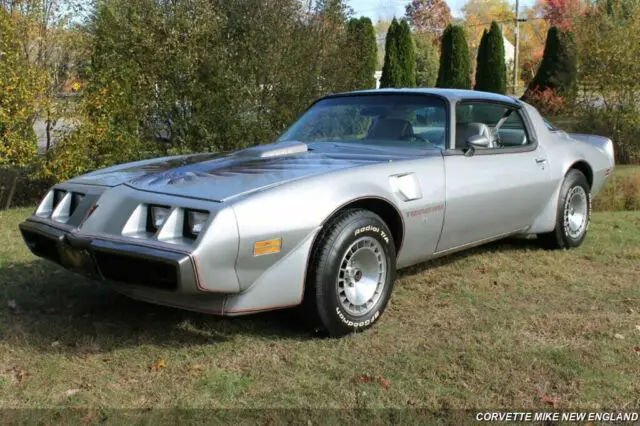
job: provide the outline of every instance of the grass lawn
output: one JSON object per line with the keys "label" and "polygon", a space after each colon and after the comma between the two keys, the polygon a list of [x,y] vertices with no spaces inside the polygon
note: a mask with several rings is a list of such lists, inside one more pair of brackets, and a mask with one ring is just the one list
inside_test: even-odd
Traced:
{"label": "grass lawn", "polygon": [[636,165],[616,165],[614,169],[614,175],[617,177],[625,177],[640,176],[640,166]]}
{"label": "grass lawn", "polygon": [[427,409],[488,408],[543,410],[638,408],[640,402],[640,212],[595,213],[588,238],[580,249],[555,252],[540,250],[532,241],[518,240],[497,243],[401,271],[389,308],[373,330],[338,340],[313,338],[288,311],[236,318],[220,318],[135,302],[32,256],[22,242],[16,225],[32,212],[28,208],[0,213],[0,408],[49,407],[113,408],[190,407],[255,408],[265,407],[388,408],[422,407]]}

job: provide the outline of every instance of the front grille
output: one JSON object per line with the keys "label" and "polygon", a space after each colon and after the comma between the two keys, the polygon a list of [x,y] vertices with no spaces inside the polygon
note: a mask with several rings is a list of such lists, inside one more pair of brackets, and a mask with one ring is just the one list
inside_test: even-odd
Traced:
{"label": "front grille", "polygon": [[61,263],[60,256],[57,247],[57,241],[52,238],[46,237],[38,233],[22,229],[21,230],[22,234],[25,241],[28,246],[35,255],[48,259],[57,263]]}
{"label": "front grille", "polygon": [[94,255],[98,268],[106,280],[114,281],[166,290],[173,290],[177,289],[178,283],[178,266],[166,262],[101,251],[95,250]]}

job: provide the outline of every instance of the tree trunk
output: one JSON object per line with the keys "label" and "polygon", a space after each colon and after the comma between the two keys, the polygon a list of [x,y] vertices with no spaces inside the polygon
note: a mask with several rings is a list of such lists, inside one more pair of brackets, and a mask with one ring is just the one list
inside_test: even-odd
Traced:
{"label": "tree trunk", "polygon": [[5,203],[4,210],[6,210],[10,208],[11,203],[17,184],[19,173],[15,170],[14,175],[12,181],[9,187],[9,192]]}
{"label": "tree trunk", "polygon": [[45,130],[46,128],[46,151],[50,150],[51,142],[51,127],[50,112],[48,108],[47,110],[47,114],[46,125]]}

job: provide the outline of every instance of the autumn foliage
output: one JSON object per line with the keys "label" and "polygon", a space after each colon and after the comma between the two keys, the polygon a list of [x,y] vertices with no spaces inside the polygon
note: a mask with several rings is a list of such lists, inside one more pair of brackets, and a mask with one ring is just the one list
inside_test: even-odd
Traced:
{"label": "autumn foliage", "polygon": [[446,27],[451,23],[452,19],[451,11],[445,0],[413,0],[406,6],[405,15],[416,33],[427,33],[434,37],[440,37],[443,33]]}
{"label": "autumn foliage", "polygon": [[574,28],[577,18],[581,16],[586,11],[588,4],[585,0],[543,0],[543,14],[545,19],[551,26],[555,26],[564,31],[568,31]]}

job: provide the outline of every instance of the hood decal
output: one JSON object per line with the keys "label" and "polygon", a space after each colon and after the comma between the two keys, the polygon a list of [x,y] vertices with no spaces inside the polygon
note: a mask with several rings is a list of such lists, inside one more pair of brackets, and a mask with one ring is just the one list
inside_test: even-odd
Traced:
{"label": "hood decal", "polygon": [[342,169],[389,161],[416,157],[409,154],[385,153],[373,150],[351,148],[343,149],[335,148],[316,150],[269,157],[252,157],[235,154],[198,154],[184,157],[172,158],[140,165],[126,165],[116,170],[111,170],[107,173],[95,173],[74,179],[75,182],[98,184],[102,182],[125,184],[136,189],[215,201],[220,201],[268,187],[307,177]]}

